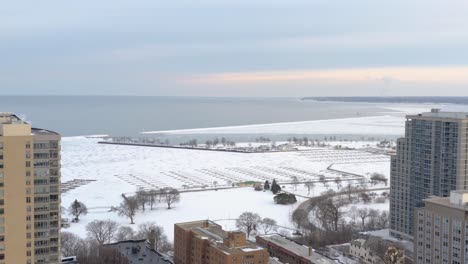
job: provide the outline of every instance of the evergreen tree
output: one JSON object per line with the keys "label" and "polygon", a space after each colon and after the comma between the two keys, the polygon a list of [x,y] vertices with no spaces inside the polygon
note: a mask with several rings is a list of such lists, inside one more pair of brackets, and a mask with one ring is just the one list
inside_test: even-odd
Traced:
{"label": "evergreen tree", "polygon": [[266,180],[264,184],[264,190],[269,190],[270,188],[270,184],[268,180]]}
{"label": "evergreen tree", "polygon": [[69,213],[73,215],[74,217],[74,219],[77,223],[79,220],[79,216],[82,215],[86,215],[87,213],[87,208],[84,203],[80,202],[75,199],[75,200],[69,207]]}
{"label": "evergreen tree", "polygon": [[272,181],[271,190],[274,193],[272,194],[276,194],[281,191],[281,188],[277,183],[275,179]]}

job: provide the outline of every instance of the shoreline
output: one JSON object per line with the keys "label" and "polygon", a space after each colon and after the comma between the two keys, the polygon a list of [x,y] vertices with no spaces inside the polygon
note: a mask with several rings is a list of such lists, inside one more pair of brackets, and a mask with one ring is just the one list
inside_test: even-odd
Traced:
{"label": "shoreline", "polygon": [[113,142],[99,141],[98,144],[118,145],[131,146],[147,147],[166,148],[175,149],[192,150],[205,151],[226,152],[236,153],[249,154],[253,154],[274,153],[295,152],[308,151],[306,150],[296,150],[274,151],[247,151],[243,150],[225,149],[216,149],[198,148],[182,146],[160,145],[147,144],[137,143],[127,143]]}

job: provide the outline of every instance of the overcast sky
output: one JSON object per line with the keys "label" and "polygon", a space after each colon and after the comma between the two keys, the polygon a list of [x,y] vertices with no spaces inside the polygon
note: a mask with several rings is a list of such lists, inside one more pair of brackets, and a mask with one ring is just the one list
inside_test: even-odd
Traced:
{"label": "overcast sky", "polygon": [[0,95],[56,94],[61,95],[158,95],[193,96],[303,96],[364,95],[368,96],[415,95],[468,95],[468,1],[399,0],[381,1],[306,0],[302,1],[248,0],[219,0],[169,1],[155,0],[135,1],[103,0],[57,1],[20,1],[7,1],[0,6]]}

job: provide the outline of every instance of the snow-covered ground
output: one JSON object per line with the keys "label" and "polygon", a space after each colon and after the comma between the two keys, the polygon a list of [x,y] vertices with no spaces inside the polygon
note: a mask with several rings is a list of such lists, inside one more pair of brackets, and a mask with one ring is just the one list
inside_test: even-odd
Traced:
{"label": "snow-covered ground", "polygon": [[[331,181],[338,177],[342,179],[344,185],[354,176],[327,170],[331,164],[349,166],[356,164],[363,171],[377,171],[374,167],[381,163],[385,167],[389,160],[388,156],[374,154],[357,150],[336,150],[332,148],[311,148],[301,152],[256,153],[251,154],[207,151],[99,144],[97,138],[73,137],[62,139],[62,182],[77,179],[87,179],[96,180],[62,194],[62,205],[66,207],[75,199],[82,201],[89,207],[89,214],[83,217],[79,224],[73,224],[68,230],[85,236],[85,224],[96,219],[113,219],[122,224],[129,224],[128,220],[108,211],[110,207],[120,204],[122,193],[134,193],[138,188],[157,189],[168,186],[181,189],[188,188],[199,188],[204,185],[213,187],[215,180],[218,186],[232,186],[232,183],[252,180],[261,182],[275,178],[282,183],[291,182],[293,177],[297,177],[299,181],[319,181],[321,174]],[[272,195],[268,192],[256,192],[251,188],[237,188],[239,189],[183,193],[180,202],[171,210],[164,210],[161,204],[157,210],[137,215],[137,224],[147,221],[154,221],[163,226],[172,240],[173,223],[201,219],[228,219],[236,217],[245,211],[255,211],[263,217],[271,217],[283,226],[292,227],[289,218],[291,212],[300,202],[292,206],[283,206],[274,204]],[[327,188],[321,183],[317,182],[310,196],[315,196],[330,188],[338,188],[334,182],[329,183]],[[298,194],[309,196],[303,184],[298,184]],[[233,228],[234,221],[227,221],[227,227]],[[286,190],[291,191],[293,187],[286,184]]]}
{"label": "snow-covered ground", "polygon": [[364,175],[370,178],[371,173],[379,173],[385,175],[389,180],[390,176],[390,163],[389,158],[381,161],[370,162],[362,161],[367,164],[364,165],[358,162],[354,163],[338,163],[334,164],[331,168],[337,170]]}
{"label": "snow-covered ground", "polygon": [[[305,199],[298,198],[298,202],[294,205],[278,205],[273,203],[273,196],[271,192],[258,192],[249,187],[227,190],[210,191],[183,193],[181,196],[181,202],[175,205],[173,209],[167,210],[163,204],[159,204],[154,210],[146,210],[145,213],[138,213],[135,219],[136,225],[130,225],[128,218],[119,217],[113,212],[109,212],[109,208],[103,207],[94,207],[91,202],[98,202],[98,197],[103,196],[103,191],[99,191],[99,186],[89,186],[96,194],[89,193],[85,187],[78,188],[74,196],[76,196],[80,199],[88,202],[89,210],[88,215],[81,217],[80,223],[72,223],[70,228],[64,230],[86,237],[86,232],[85,228],[86,224],[96,219],[111,219],[122,225],[131,226],[136,229],[139,223],[148,222],[155,222],[159,225],[164,227],[166,233],[171,241],[173,240],[173,227],[174,223],[199,220],[203,219],[218,220],[225,220],[220,222],[226,230],[231,230],[235,228],[235,221],[225,221],[228,219],[235,219],[242,213],[246,211],[252,211],[257,213],[262,217],[267,217],[275,219],[279,225],[290,227],[289,216],[298,204]],[[66,200],[70,201],[71,196],[65,195],[63,203],[67,204]],[[90,194],[91,198],[85,200]],[[116,198],[116,204],[120,199]]]}

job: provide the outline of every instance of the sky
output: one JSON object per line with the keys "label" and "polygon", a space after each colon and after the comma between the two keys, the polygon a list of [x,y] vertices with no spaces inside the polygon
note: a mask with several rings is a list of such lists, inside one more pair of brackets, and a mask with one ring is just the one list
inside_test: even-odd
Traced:
{"label": "sky", "polygon": [[19,1],[6,1],[0,5],[0,95],[99,95],[182,96],[399,96],[435,95],[468,96],[468,1],[402,0],[383,1],[367,0],[293,0],[289,1],[263,0],[198,0],[162,1],[158,0],[124,1],[119,0],[43,1]]}

